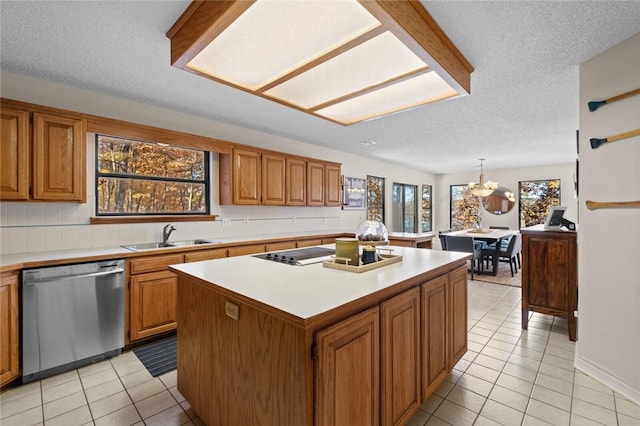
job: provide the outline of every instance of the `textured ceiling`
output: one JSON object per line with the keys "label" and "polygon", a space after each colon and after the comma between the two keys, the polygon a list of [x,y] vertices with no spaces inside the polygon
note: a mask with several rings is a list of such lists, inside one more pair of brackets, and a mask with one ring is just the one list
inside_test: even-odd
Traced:
{"label": "textured ceiling", "polygon": [[[422,1],[427,9],[473,66],[471,95],[434,104],[346,127],[326,121],[171,67],[169,63],[169,40],[164,35],[188,5],[189,1],[2,1],[0,5],[1,69],[11,71],[259,130],[334,149],[402,164],[437,174],[477,170],[479,157],[486,157],[485,170],[573,162],[575,158],[575,132],[578,127],[578,77],[580,64],[640,31],[640,1]],[[359,142],[373,139],[377,145],[365,146]],[[603,99],[617,94],[603,93]]]}

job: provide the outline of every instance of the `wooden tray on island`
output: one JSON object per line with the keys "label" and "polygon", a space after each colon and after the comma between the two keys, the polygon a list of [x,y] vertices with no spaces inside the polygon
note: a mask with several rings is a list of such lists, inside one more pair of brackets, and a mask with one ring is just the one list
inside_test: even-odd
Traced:
{"label": "wooden tray on island", "polygon": [[322,263],[323,267],[351,272],[359,273],[368,271],[374,269],[378,268],[402,261],[402,255],[383,255],[379,253],[378,254],[381,260],[371,263],[364,265],[357,266],[341,263],[336,263],[334,259],[329,260]]}

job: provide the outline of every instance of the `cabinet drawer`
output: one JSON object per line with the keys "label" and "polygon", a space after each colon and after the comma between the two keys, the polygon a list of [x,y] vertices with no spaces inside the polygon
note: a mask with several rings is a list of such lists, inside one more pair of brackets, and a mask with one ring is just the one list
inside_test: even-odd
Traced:
{"label": "cabinet drawer", "polygon": [[295,249],[297,244],[293,241],[288,241],[286,242],[271,243],[266,245],[266,250],[267,252],[283,250]]}
{"label": "cabinet drawer", "polygon": [[252,254],[265,252],[265,247],[264,243],[259,245],[251,245],[232,247],[228,249],[228,257],[236,256]]}
{"label": "cabinet drawer", "polygon": [[227,249],[210,249],[212,250],[207,250],[190,253],[185,254],[185,262],[192,262],[223,258],[227,257]]}
{"label": "cabinet drawer", "polygon": [[184,256],[181,254],[172,254],[168,255],[163,255],[130,260],[130,267],[129,271],[131,275],[147,272],[155,272],[167,269],[168,265],[184,263]]}
{"label": "cabinet drawer", "polygon": [[322,240],[320,239],[310,239],[312,240],[307,240],[297,241],[297,247],[307,247],[319,245],[322,245]]}

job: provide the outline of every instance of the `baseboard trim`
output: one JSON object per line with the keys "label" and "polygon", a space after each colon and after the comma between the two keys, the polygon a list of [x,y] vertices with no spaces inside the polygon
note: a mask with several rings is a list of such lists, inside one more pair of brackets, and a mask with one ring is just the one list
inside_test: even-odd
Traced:
{"label": "baseboard trim", "polygon": [[632,388],[632,387],[606,371],[596,364],[579,356],[579,346],[577,343],[574,363],[574,367],[584,373],[593,378],[637,404],[640,405],[640,390]]}

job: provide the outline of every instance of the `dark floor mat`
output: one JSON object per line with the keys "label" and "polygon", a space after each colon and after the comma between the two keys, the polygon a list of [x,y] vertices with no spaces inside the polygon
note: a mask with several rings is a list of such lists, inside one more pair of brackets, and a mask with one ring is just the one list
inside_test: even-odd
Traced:
{"label": "dark floor mat", "polygon": [[176,336],[132,350],[134,353],[140,360],[152,376],[155,377],[176,369],[176,354],[177,336]]}

